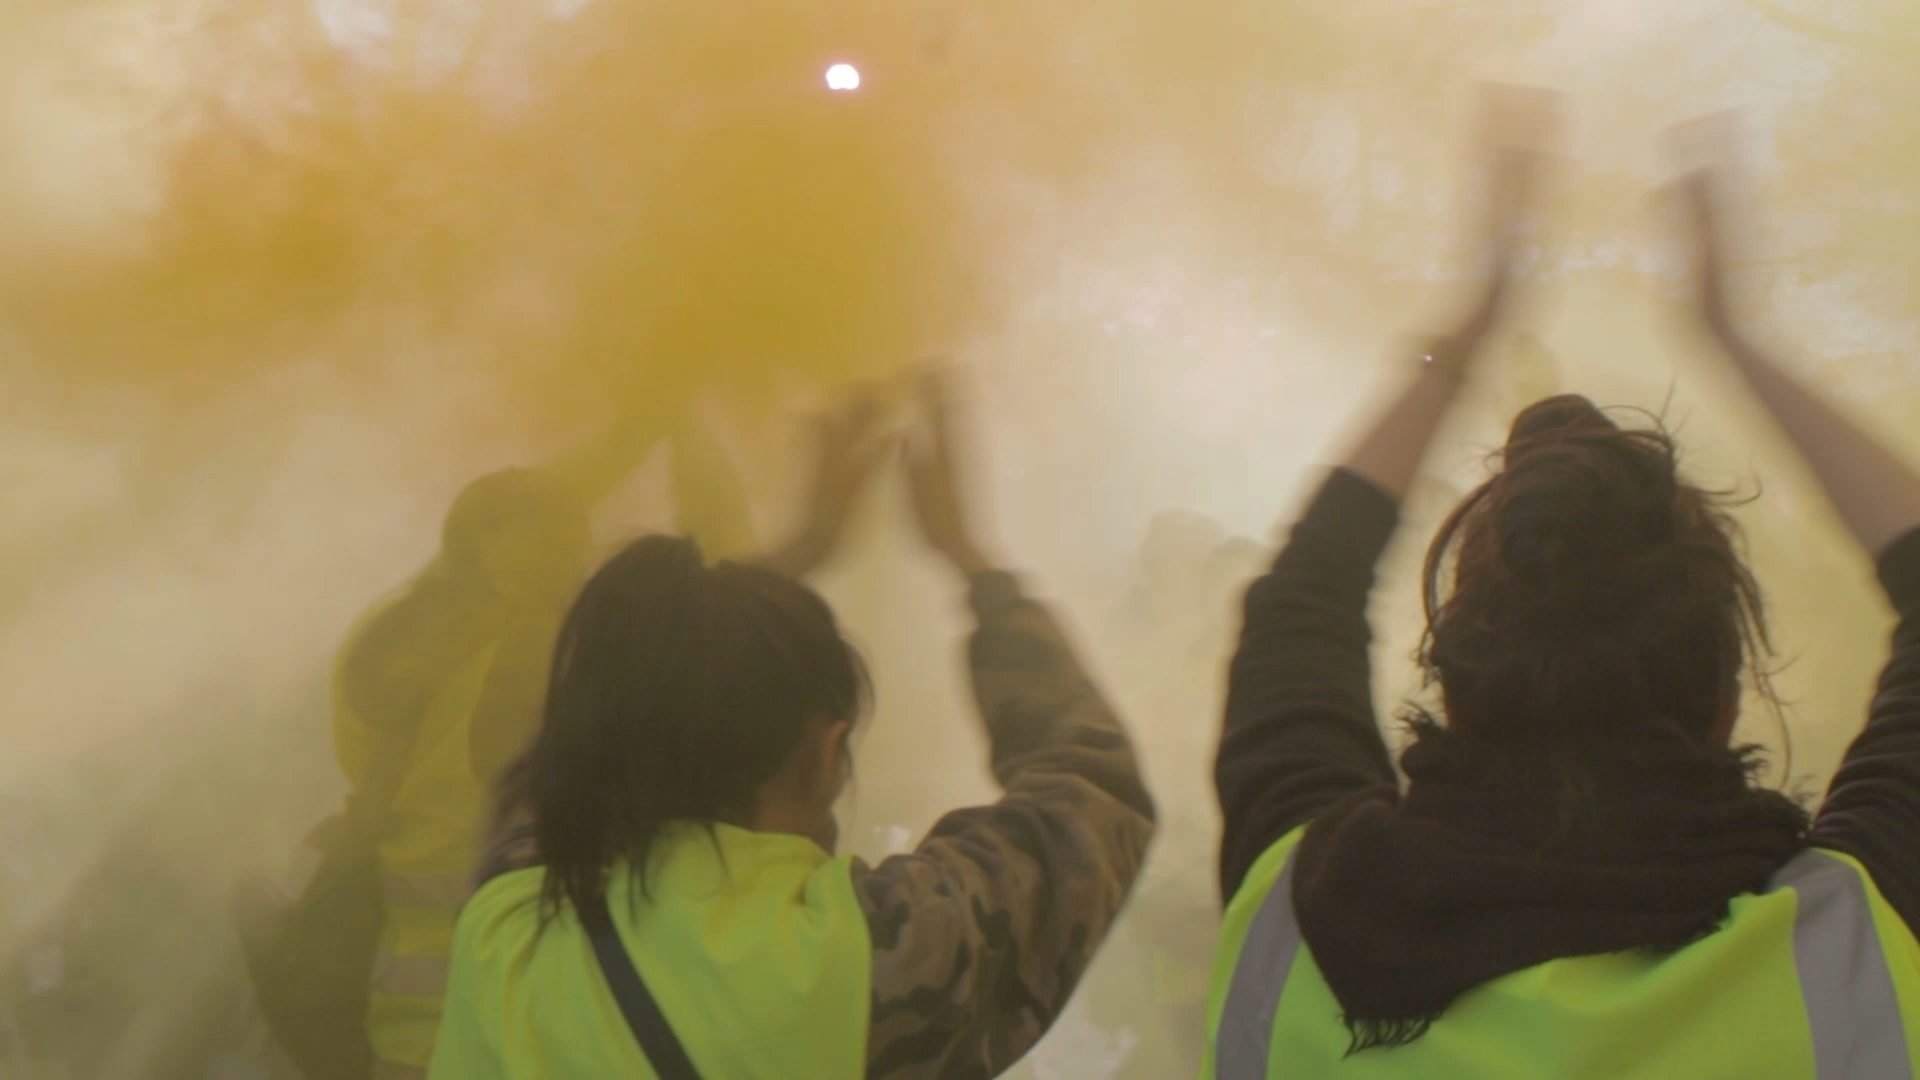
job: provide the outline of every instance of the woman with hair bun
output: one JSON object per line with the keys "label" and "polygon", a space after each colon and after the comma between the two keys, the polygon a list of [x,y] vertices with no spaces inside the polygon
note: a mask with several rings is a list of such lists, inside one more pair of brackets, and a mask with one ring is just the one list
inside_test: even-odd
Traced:
{"label": "woman with hair bun", "polygon": [[[1688,481],[1666,432],[1617,420],[1581,396],[1554,396],[1520,412],[1489,480],[1462,500],[1433,538],[1424,573],[1427,628],[1419,658],[1441,704],[1436,715],[1413,709],[1403,791],[1370,700],[1368,593],[1422,458],[1503,307],[1505,251],[1480,309],[1427,352],[1410,386],[1318,492],[1270,573],[1248,591],[1216,774],[1225,820],[1220,874],[1228,902],[1209,1013],[1208,1080],[1323,1077],[1501,1080],[1528,1078],[1893,1078],[1920,1070],[1920,540],[1920,477],[1769,361],[1725,315],[1708,175],[1688,185],[1699,233],[1700,320],[1798,446],[1879,573],[1901,621],[1873,711],[1816,814],[1755,783],[1756,750],[1731,743],[1746,675],[1767,696],[1768,633],[1760,595],[1721,497]],[[1509,216],[1530,182],[1530,155],[1506,153],[1497,161]]]}

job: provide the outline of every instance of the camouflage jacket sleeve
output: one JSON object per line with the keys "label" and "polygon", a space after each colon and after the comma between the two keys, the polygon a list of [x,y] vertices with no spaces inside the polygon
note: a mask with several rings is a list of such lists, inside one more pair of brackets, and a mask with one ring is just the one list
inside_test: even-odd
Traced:
{"label": "camouflage jacket sleeve", "polygon": [[873,988],[868,1077],[874,1080],[986,1080],[1003,1072],[1031,1049],[1059,1014],[1113,923],[1141,867],[1155,815],[1128,737],[1046,610],[1022,595],[1015,578],[999,572],[975,576],[971,595],[979,624],[969,649],[974,690],[991,742],[993,771],[1006,792],[998,803],[948,813],[914,852],[855,869],[855,889],[866,912],[873,940]]}

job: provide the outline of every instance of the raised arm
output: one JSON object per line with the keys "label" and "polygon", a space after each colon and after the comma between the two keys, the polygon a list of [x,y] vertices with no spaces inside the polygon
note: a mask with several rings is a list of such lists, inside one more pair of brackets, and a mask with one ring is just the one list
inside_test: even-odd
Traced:
{"label": "raised arm", "polygon": [[589,507],[599,504],[640,467],[667,434],[668,426],[665,409],[631,413],[597,435],[541,465],[539,471],[564,485]]}
{"label": "raised arm", "polygon": [[1839,516],[1879,567],[1881,582],[1900,619],[1866,727],[1848,749],[1814,825],[1813,844],[1856,857],[1910,928],[1920,934],[1920,769],[1920,474],[1763,353],[1729,316],[1722,272],[1725,240],[1716,192],[1719,178],[1711,171],[1692,176],[1684,189],[1693,214],[1698,312],[1703,326],[1725,352],[1806,459]]}
{"label": "raised arm", "polygon": [[756,540],[748,494],[734,462],[699,416],[689,414],[671,435],[671,491],[680,531],[697,539],[704,555],[711,560],[744,558],[760,550]]}
{"label": "raised arm", "polygon": [[822,414],[812,426],[814,467],[795,522],[780,540],[755,560],[768,569],[801,578],[821,568],[838,550],[855,507],[863,492],[894,444],[881,430],[883,411],[877,397],[870,390],[854,394],[843,403]]}
{"label": "raised arm", "polygon": [[1553,101],[1536,91],[1502,90],[1487,101],[1492,191],[1484,234],[1493,248],[1493,272],[1473,307],[1452,332],[1428,341],[1407,386],[1352,449],[1309,507],[1271,572],[1247,591],[1241,639],[1230,668],[1225,723],[1214,775],[1224,818],[1220,870],[1223,899],[1230,899],[1255,861],[1271,846],[1342,798],[1369,789],[1392,788],[1396,779],[1372,703],[1367,604],[1378,562],[1397,525],[1400,501],[1408,491],[1472,364],[1506,308],[1518,219],[1532,190]]}
{"label": "raised arm", "polygon": [[[814,571],[834,554],[843,536],[849,512],[890,447],[876,435],[879,410],[869,396],[857,395],[847,403],[827,412],[816,426],[816,461],[809,489],[802,502],[799,520],[785,540],[754,560],[769,569],[799,577]],[[682,490],[684,525],[695,530],[719,527],[721,543],[706,552],[710,557],[742,554],[737,534],[726,533],[746,512],[738,487],[722,488],[719,500],[704,504],[693,488],[712,493],[715,483],[738,485],[722,455],[717,462],[706,454],[723,455],[721,449],[694,436],[676,447],[689,456],[677,461],[676,490]],[[494,817],[474,880],[475,889],[499,875],[540,863],[534,827],[523,791],[524,778],[517,767],[490,759],[481,776],[499,772]],[[713,470],[726,468],[726,477],[714,477]],[[512,746],[514,756],[524,748]]]}
{"label": "raised arm", "polygon": [[936,382],[931,392],[928,446],[909,458],[915,512],[930,544],[968,585],[977,626],[967,649],[974,689],[990,743],[993,774],[1005,790],[998,802],[948,813],[915,851],[857,871],[855,883],[871,927],[875,953],[868,1077],[985,1079],[999,1075],[1029,1051],[1058,1016],[1107,933],[1140,870],[1153,828],[1153,810],[1129,738],[1047,609],[1025,596],[1013,575],[998,571],[975,538],[957,491],[946,395]]}
{"label": "raised arm", "polygon": [[1727,238],[1721,227],[1717,187],[1723,181],[1715,171],[1702,171],[1687,179],[1685,192],[1695,223],[1698,311],[1703,326],[1781,426],[1807,462],[1839,516],[1870,557],[1879,558],[1900,538],[1920,527],[1920,474],[1816,393],[1795,380],[1731,318],[1726,300],[1726,281],[1722,269]]}

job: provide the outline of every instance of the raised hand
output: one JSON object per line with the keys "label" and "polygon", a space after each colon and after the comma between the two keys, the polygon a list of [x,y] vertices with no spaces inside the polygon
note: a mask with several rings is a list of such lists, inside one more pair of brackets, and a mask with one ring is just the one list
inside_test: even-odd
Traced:
{"label": "raised hand", "polygon": [[1736,114],[1721,113],[1682,125],[1671,132],[1669,148],[1687,175],[1675,193],[1691,228],[1690,249],[1693,265],[1693,300],[1698,317],[1806,459],[1843,522],[1871,556],[1878,559],[1895,543],[1920,526],[1920,472],[1809,386],[1800,381],[1736,325],[1728,310],[1726,268],[1733,235],[1725,226],[1726,195],[1739,146]]}
{"label": "raised hand", "polygon": [[763,564],[794,576],[809,574],[830,558],[839,545],[857,499],[889,452],[892,442],[881,429],[885,411],[877,392],[859,391],[818,418],[814,425],[814,468],[800,523],[790,539],[761,560]]}
{"label": "raised hand", "polygon": [[1451,331],[1425,340],[1421,375],[1367,429],[1341,464],[1391,497],[1403,500],[1414,485],[1422,461],[1458,396],[1472,364],[1485,352],[1485,342],[1505,313],[1514,290],[1516,257],[1526,220],[1537,192],[1549,143],[1558,123],[1558,96],[1549,91],[1489,85],[1481,93],[1478,153],[1489,175],[1484,219],[1478,227],[1482,242],[1491,249],[1489,269],[1475,299]]}
{"label": "raised hand", "polygon": [[905,445],[911,504],[918,525],[926,542],[958,571],[968,575],[993,566],[980,548],[962,489],[958,424],[950,373],[935,369],[921,375],[920,392],[924,416],[923,429]]}
{"label": "raised hand", "polygon": [[1477,149],[1487,176],[1487,196],[1479,234],[1491,261],[1487,276],[1472,306],[1451,331],[1433,338],[1424,359],[1441,373],[1462,379],[1480,346],[1502,317],[1514,291],[1515,265],[1528,214],[1534,205],[1550,148],[1559,130],[1560,95],[1538,88],[1490,85],[1482,88]]}
{"label": "raised hand", "polygon": [[671,488],[680,528],[697,540],[708,559],[731,559],[741,557],[757,549],[747,491],[734,462],[698,410],[690,408],[671,434]]}
{"label": "raised hand", "polygon": [[1702,170],[1687,177],[1682,183],[1681,193],[1692,232],[1689,248],[1691,289],[1696,313],[1703,326],[1720,339],[1732,338],[1734,327],[1729,313],[1720,221],[1718,186],[1720,180],[1711,170]]}
{"label": "raised hand", "polygon": [[1669,152],[1686,173],[1672,193],[1685,220],[1692,301],[1703,326],[1719,340],[1730,341],[1738,337],[1730,314],[1726,273],[1728,238],[1724,227],[1726,194],[1737,145],[1737,116],[1732,113],[1718,113],[1679,125],[1668,134]]}

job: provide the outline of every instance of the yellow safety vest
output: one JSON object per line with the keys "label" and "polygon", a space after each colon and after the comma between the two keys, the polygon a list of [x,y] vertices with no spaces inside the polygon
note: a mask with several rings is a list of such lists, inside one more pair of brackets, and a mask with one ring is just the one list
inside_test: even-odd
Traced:
{"label": "yellow safety vest", "polygon": [[[629,954],[699,1073],[711,1080],[803,1080],[859,1077],[865,1073],[871,990],[871,938],[851,883],[851,857],[834,858],[806,838],[716,826],[712,832],[689,824],[669,831],[654,852],[647,894],[642,897],[624,868],[613,874],[608,903]],[[569,908],[542,928],[538,902],[545,871],[535,868],[502,875],[477,892],[459,919],[447,1007],[429,1080],[647,1080],[654,1077],[601,972],[590,940]]]}
{"label": "yellow safety vest", "polygon": [[1729,918],[1718,931],[1672,954],[1623,953],[1556,960],[1491,981],[1463,995],[1419,1038],[1404,1046],[1347,1053],[1350,1043],[1340,1010],[1302,937],[1291,906],[1293,859],[1304,828],[1281,840],[1256,863],[1228,908],[1209,1009],[1209,1049],[1202,1080],[1277,1080],[1294,1077],[1399,1080],[1873,1080],[1920,1075],[1920,944],[1853,858],[1811,849],[1783,867],[1766,891],[1734,898]]}
{"label": "yellow safety vest", "polygon": [[[383,870],[384,923],[375,962],[366,1024],[376,1061],[374,1080],[405,1080],[422,1076],[431,1056],[444,996],[454,923],[468,891],[490,804],[490,794],[473,774],[469,745],[472,717],[480,701],[499,646],[497,642],[480,649],[450,674],[422,718],[407,774],[395,796],[377,847]],[[351,781],[363,775],[372,735],[343,699],[336,702],[336,748]]]}
{"label": "yellow safety vest", "polygon": [[[496,641],[481,648],[450,673],[422,719],[406,777],[395,799],[377,849],[382,862],[385,921],[371,985],[367,1028],[375,1059],[375,1080],[420,1080],[432,1056],[446,989],[454,925],[467,894],[491,813],[492,793],[474,774],[471,753],[472,722],[503,642]],[[680,483],[675,494],[690,524],[714,557],[740,557],[754,550],[754,537],[744,500],[733,488]],[[357,784],[367,766],[374,735],[350,707],[336,679],[335,738],[337,756],[350,781]],[[392,598],[373,608],[362,627],[392,603]],[[351,637],[342,659],[353,649]]]}

